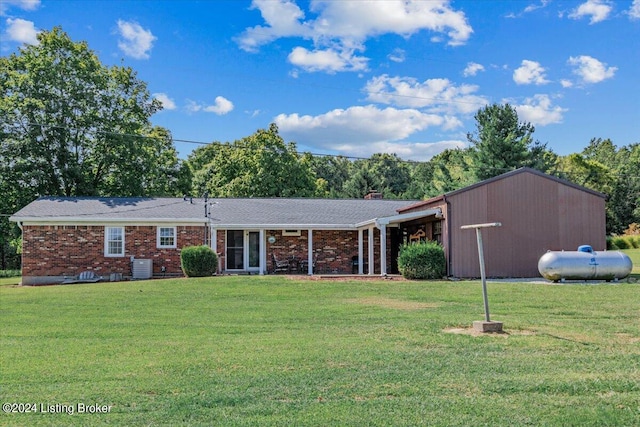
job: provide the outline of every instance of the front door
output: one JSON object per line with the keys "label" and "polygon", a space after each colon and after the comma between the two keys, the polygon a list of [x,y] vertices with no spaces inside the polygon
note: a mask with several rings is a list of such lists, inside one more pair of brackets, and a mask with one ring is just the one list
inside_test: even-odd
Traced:
{"label": "front door", "polygon": [[258,231],[236,230],[227,230],[226,241],[226,270],[251,271],[258,271],[260,266],[260,234]]}

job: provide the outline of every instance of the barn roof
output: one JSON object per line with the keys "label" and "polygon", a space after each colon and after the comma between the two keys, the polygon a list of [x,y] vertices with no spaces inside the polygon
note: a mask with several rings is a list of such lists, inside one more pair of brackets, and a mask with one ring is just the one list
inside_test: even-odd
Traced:
{"label": "barn roof", "polygon": [[399,208],[399,212],[402,212],[418,208],[422,206],[427,206],[442,200],[447,197],[454,196],[486,185],[497,181],[510,178],[523,173],[528,173],[542,177],[558,183],[593,195],[598,197],[607,198],[606,194],[581,186],[571,182],[539,171],[528,167],[523,167],[473,184],[463,188],[446,193],[414,204]]}

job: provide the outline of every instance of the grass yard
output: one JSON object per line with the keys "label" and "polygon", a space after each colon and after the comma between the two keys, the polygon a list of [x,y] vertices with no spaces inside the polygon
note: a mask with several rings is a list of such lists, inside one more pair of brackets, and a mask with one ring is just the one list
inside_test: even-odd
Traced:
{"label": "grass yard", "polygon": [[640,279],[640,249],[631,249],[627,250],[623,250],[622,252],[626,253],[630,258],[632,261],[633,266],[632,273],[632,277],[639,279]]}
{"label": "grass yard", "polygon": [[[0,286],[0,401],[25,404],[36,413],[1,413],[0,425],[270,425],[327,426],[334,425],[527,426],[628,426],[640,424],[640,284],[555,285],[523,283],[488,283],[492,319],[504,321],[506,333],[476,336],[460,332],[484,316],[480,282],[322,281],[276,277],[240,276],[40,287]],[[108,413],[77,413],[91,405],[109,405]]]}

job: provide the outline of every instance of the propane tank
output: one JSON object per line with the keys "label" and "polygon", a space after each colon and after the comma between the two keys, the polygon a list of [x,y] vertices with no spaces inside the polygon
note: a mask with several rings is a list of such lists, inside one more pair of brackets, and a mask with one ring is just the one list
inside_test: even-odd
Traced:
{"label": "propane tank", "polygon": [[549,251],[541,257],[538,263],[538,270],[545,279],[557,282],[561,280],[604,280],[608,281],[622,279],[630,274],[633,266],[630,258],[622,252],[616,251],[595,252],[590,245],[582,245],[575,251]]}

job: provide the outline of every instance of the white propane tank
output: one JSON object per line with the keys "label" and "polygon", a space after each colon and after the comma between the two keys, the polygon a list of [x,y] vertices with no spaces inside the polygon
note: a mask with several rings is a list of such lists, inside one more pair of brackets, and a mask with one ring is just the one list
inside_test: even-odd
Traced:
{"label": "white propane tank", "polygon": [[596,252],[588,245],[579,246],[578,251],[549,251],[540,258],[538,264],[538,270],[545,279],[557,282],[561,280],[604,280],[608,281],[622,279],[626,277],[631,273],[633,265],[631,259],[621,251],[612,251]]}

